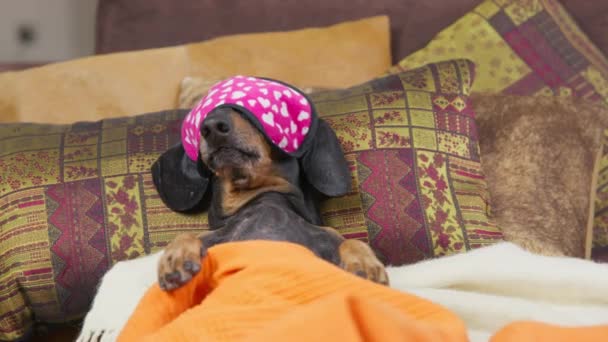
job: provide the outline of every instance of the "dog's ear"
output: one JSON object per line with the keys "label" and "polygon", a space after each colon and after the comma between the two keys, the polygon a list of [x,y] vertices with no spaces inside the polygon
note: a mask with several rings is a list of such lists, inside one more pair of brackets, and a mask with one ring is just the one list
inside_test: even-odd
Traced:
{"label": "dog's ear", "polygon": [[333,197],[345,195],[351,190],[351,174],[340,144],[334,132],[328,124],[319,118],[316,133],[309,148],[300,160],[302,170],[308,182],[315,187],[318,191],[327,196]]}
{"label": "dog's ear", "polygon": [[181,212],[188,211],[196,207],[202,200],[209,187],[211,173],[203,164],[200,160],[196,162],[190,159],[186,154],[181,144],[171,148],[161,155],[158,159],[152,166],[152,173],[153,181],[160,196],[163,201],[170,209]]}

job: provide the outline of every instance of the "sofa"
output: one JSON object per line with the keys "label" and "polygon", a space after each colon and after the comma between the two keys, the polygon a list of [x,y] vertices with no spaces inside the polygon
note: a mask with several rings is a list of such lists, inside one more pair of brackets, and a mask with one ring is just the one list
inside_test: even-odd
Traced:
{"label": "sofa", "polygon": [[[205,215],[177,216],[162,205],[151,184],[149,166],[163,150],[178,142],[180,120],[213,82],[237,73],[257,73],[283,79],[310,91],[341,139],[354,177],[355,190],[347,196],[323,203],[323,218],[347,237],[367,240],[386,263],[403,265],[465,252],[508,240],[536,253],[602,261],[608,256],[608,219],[604,218],[608,197],[608,152],[601,130],[608,125],[608,61],[608,38],[604,33],[608,20],[608,3],[601,1],[546,0],[456,1],[311,1],[289,2],[272,0],[255,2],[100,0],[97,15],[95,56],[0,74],[0,139],[9,153],[0,152],[0,166],[10,177],[0,179],[0,236],[11,255],[0,263],[15,276],[4,280],[5,298],[14,298],[13,290],[26,286],[26,299],[14,306],[25,310],[20,318],[28,325],[15,334],[13,321],[3,321],[4,338],[66,340],[75,338],[101,278],[115,263],[158,251],[179,232],[201,230],[206,224]],[[453,159],[445,171],[454,204],[421,211],[408,203],[438,198],[438,181],[430,166],[407,179],[400,168],[416,166],[399,150],[420,150],[420,157],[434,148]],[[352,99],[363,96],[370,99],[372,116],[394,99],[379,96],[404,92],[409,134],[390,126],[400,113],[367,124],[363,116],[346,115],[366,112]],[[36,232],[34,252],[14,251],[15,227]],[[376,125],[372,134],[379,137],[374,148],[362,146],[367,134],[353,128],[352,124]],[[444,75],[460,87],[456,95],[446,89],[432,91],[425,87],[436,81],[439,89],[444,78],[423,75]],[[419,97],[407,97],[413,86],[441,96],[424,108],[422,90]],[[435,182],[427,194],[423,190],[422,174]],[[60,158],[57,179],[49,165]],[[390,210],[408,212],[389,221]],[[28,267],[29,253],[33,253],[36,266]],[[407,184],[421,184],[418,190],[407,189]],[[448,232],[450,218],[458,228]],[[463,78],[465,74],[476,79],[469,84]],[[129,212],[131,203],[139,204],[139,209]],[[423,115],[434,112],[430,123]],[[390,188],[390,200],[381,189]],[[43,288],[54,294],[50,301]],[[447,215],[444,221],[430,219]],[[452,69],[459,77],[449,78]],[[459,112],[458,120],[448,114]],[[26,223],[14,225],[21,217]],[[52,147],[48,153],[37,152]]]}

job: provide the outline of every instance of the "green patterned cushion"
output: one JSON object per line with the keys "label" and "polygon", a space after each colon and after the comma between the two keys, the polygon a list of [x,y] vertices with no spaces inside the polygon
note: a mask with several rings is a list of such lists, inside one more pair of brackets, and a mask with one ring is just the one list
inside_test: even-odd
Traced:
{"label": "green patterned cushion", "polygon": [[184,111],[168,111],[134,117],[68,125],[11,124],[0,125],[0,252],[0,340],[17,338],[24,334],[34,319],[39,322],[62,322],[81,317],[87,311],[95,293],[96,285],[103,274],[115,262],[144,255],[161,249],[179,232],[200,229],[205,226],[206,215],[193,216],[176,215],[166,208],[156,194],[149,170],[151,163],[171,145],[179,141],[179,127]]}
{"label": "green patterned cushion", "polygon": [[[170,146],[179,142],[181,120],[188,111],[178,110],[72,125],[0,124],[0,299],[0,339],[12,339],[23,335],[34,319],[39,322],[61,322],[84,316],[91,302],[97,283],[106,270],[117,261],[134,258],[160,250],[179,233],[207,229],[206,214],[186,215],[172,212],[164,206],[154,187],[149,170],[154,160]],[[350,89],[324,92],[311,95],[319,112],[337,132],[351,167],[355,187],[349,195],[324,202],[322,212],[326,224],[336,227],[345,237],[367,240],[385,262],[397,265],[464,251],[496,242],[502,238],[501,232],[488,218],[488,193],[479,162],[479,151],[474,115],[467,97],[473,81],[473,65],[465,60],[453,60],[378,79]]]}
{"label": "green patterned cushion", "polygon": [[502,240],[502,233],[489,218],[490,206],[485,178],[480,165],[478,137],[473,110],[468,98],[474,79],[474,64],[467,60],[453,60],[437,63],[382,78],[345,90],[330,91],[313,94],[311,98],[320,114],[336,131],[352,170],[354,189],[352,195],[327,201],[323,207],[326,223],[339,229],[346,236],[366,239],[384,262],[396,265],[413,263],[424,259],[462,252]]}

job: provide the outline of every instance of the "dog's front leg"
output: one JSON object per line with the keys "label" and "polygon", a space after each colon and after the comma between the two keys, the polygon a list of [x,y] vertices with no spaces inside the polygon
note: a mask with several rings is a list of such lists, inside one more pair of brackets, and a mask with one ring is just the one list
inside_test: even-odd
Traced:
{"label": "dog's front leg", "polygon": [[343,240],[339,247],[339,255],[341,260],[340,265],[344,270],[380,284],[389,285],[389,280],[384,265],[382,264],[368,244],[362,241],[353,239]]}
{"label": "dog's front leg", "polygon": [[321,228],[334,236],[340,241],[338,251],[340,262],[340,267],[349,272],[377,283],[385,285],[389,284],[388,276],[385,267],[368,244],[362,241],[354,239],[346,239],[338,233],[338,231],[331,227],[321,226]]}
{"label": "dog's front leg", "polygon": [[206,254],[206,250],[209,246],[204,246],[203,239],[213,233],[212,230],[201,234],[185,233],[179,235],[165,248],[164,252],[159,261],[158,268],[158,280],[160,288],[167,291],[180,287],[189,281],[201,268],[201,257]]}

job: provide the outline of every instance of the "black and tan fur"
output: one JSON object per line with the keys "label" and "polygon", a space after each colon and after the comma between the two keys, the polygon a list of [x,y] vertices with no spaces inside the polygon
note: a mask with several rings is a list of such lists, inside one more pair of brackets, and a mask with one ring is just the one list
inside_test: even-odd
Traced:
{"label": "black and tan fur", "polygon": [[320,119],[316,139],[323,139],[314,143],[308,156],[297,159],[281,153],[268,142],[265,136],[244,117],[231,108],[219,108],[210,113],[201,126],[200,163],[195,167],[188,164],[181,145],[169,150],[153,166],[153,178],[161,197],[170,208],[180,211],[187,211],[195,208],[208,210],[210,230],[200,235],[182,234],[167,246],[158,266],[159,284],[166,290],[177,288],[189,280],[200,268],[200,260],[208,248],[222,242],[249,240],[272,240],[293,242],[307,247],[318,256],[353,273],[379,283],[387,284],[388,280],[384,267],[367,244],[358,240],[346,240],[332,228],[322,226],[317,202],[325,196],[334,196],[346,193],[350,188],[350,173],[336,137],[327,124]]}

